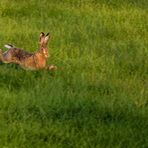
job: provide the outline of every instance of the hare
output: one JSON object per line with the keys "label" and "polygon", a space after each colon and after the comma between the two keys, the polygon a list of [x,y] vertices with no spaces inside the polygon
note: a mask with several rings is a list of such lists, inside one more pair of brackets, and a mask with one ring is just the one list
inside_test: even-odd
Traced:
{"label": "hare", "polygon": [[46,66],[46,61],[49,56],[47,45],[48,41],[50,37],[49,33],[46,34],[46,35],[42,32],[40,33],[39,42],[39,50],[34,53],[30,53],[22,49],[14,47],[15,46],[8,44],[4,46],[9,49],[7,51],[3,53],[1,49],[0,52],[0,60],[5,63],[12,63],[19,64],[23,69],[30,70],[46,69],[51,70],[55,70],[56,68],[57,67],[53,65],[49,66]]}

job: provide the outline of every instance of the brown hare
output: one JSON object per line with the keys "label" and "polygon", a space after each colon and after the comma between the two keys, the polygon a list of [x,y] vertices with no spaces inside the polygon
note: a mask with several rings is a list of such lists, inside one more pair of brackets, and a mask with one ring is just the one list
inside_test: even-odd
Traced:
{"label": "brown hare", "polygon": [[45,35],[42,31],[40,34],[39,41],[39,50],[34,53],[30,53],[22,49],[14,47],[15,46],[8,44],[4,46],[9,49],[5,52],[2,52],[2,50],[0,50],[0,60],[5,63],[15,63],[20,65],[23,69],[34,70],[42,69],[55,70],[56,68],[57,67],[53,65],[49,66],[46,66],[46,61],[49,56],[48,51],[47,44],[50,37],[49,33]]}

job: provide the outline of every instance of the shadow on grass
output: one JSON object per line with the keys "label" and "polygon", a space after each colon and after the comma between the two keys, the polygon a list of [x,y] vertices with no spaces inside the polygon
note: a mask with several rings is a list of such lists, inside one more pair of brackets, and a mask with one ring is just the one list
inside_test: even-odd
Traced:
{"label": "shadow on grass", "polygon": [[[36,144],[36,140],[40,140],[43,142],[47,142],[52,141],[55,143],[60,143],[63,145],[70,145],[73,147],[76,143],[80,141],[82,135],[87,139],[91,139],[91,143],[95,146],[100,142],[102,145],[106,145],[111,137],[112,140],[110,144],[120,145],[121,144],[127,147],[129,143],[133,144],[134,142],[139,140],[138,146],[142,145],[140,144],[146,145],[146,140],[148,136],[147,133],[148,132],[147,127],[147,118],[142,116],[139,110],[131,106],[125,105],[121,106],[115,105],[114,108],[98,105],[99,104],[88,102],[90,103],[81,102],[82,104],[77,105],[74,102],[73,106],[47,106],[41,107],[33,105],[28,106],[24,109],[16,108],[9,111],[9,116],[5,115],[5,120],[13,122],[20,122],[24,121],[31,124],[33,120],[34,121],[39,124],[41,128],[38,132],[30,132],[33,130],[27,128],[25,131],[26,137],[32,144]],[[73,137],[68,137],[65,135],[67,133]],[[24,116],[30,117],[28,119],[24,119]],[[87,145],[91,144],[87,140]],[[61,134],[58,133],[59,127]],[[129,142],[131,138],[132,142]]]}
{"label": "shadow on grass", "polygon": [[48,77],[52,77],[53,75],[53,73],[45,70],[32,71],[28,71],[23,69],[18,65],[14,64],[6,64],[0,63],[0,87],[9,88],[9,90],[14,91],[19,91],[20,89],[24,89],[28,90],[34,88],[35,84],[40,82],[43,78]]}
{"label": "shadow on grass", "polygon": [[[74,103],[73,101],[73,105],[65,104],[65,106],[61,105],[53,105],[49,106],[49,105],[42,106],[31,105],[31,104],[23,108],[17,106],[12,108],[9,113],[13,120],[21,120],[23,119],[23,115],[24,113],[37,120],[40,122],[48,120],[57,121],[63,123],[73,120],[81,122],[79,123],[87,124],[87,122],[95,121],[97,124],[97,122],[101,122],[105,124],[117,123],[118,124],[123,124],[127,122],[130,122],[138,125],[138,124],[143,122],[144,121],[146,123],[147,118],[142,116],[141,111],[133,105],[125,104],[118,104],[118,103],[113,106],[112,107],[105,104],[103,106],[96,103],[90,102],[85,102],[81,101],[80,103]],[[22,113],[19,111],[22,110]]]}

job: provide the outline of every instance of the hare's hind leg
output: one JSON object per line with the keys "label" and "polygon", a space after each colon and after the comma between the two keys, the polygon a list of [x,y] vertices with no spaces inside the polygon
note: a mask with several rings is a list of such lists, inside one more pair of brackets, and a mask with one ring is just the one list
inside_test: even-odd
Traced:
{"label": "hare's hind leg", "polygon": [[4,51],[3,53],[2,49],[0,49],[0,61],[4,63],[5,63],[4,56],[3,55]]}
{"label": "hare's hind leg", "polygon": [[12,50],[8,50],[4,52],[0,49],[0,61],[4,63],[16,63],[17,65],[16,58],[12,55],[14,54],[10,51]]}
{"label": "hare's hind leg", "polygon": [[1,48],[0,51],[0,60],[2,63],[2,53],[3,53]]}

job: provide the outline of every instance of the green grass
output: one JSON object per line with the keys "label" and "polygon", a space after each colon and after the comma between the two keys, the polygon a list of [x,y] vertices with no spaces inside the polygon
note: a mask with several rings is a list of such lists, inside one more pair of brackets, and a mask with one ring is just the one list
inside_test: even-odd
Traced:
{"label": "green grass", "polygon": [[68,0],[21,0],[0,0],[0,48],[7,50],[2,46],[7,43],[11,43],[18,47],[21,47],[29,51],[35,51],[38,47],[38,36],[41,31],[50,32],[52,36],[49,46],[51,57],[48,61],[48,64],[54,64],[58,66],[58,70],[54,73],[46,71],[25,71],[13,64],[0,64],[0,148],[7,148],[72,148],[148,148],[148,47],[148,4],[147,0]]}

